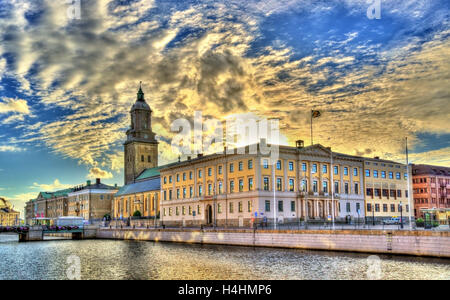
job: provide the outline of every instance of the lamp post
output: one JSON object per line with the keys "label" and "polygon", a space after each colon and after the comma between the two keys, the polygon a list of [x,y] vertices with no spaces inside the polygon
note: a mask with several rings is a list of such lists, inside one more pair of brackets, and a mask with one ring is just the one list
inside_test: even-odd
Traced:
{"label": "lamp post", "polygon": [[399,204],[400,208],[400,216],[401,214],[400,219],[400,228],[403,229],[403,223],[402,214],[403,208],[401,200],[400,202],[400,206]]}

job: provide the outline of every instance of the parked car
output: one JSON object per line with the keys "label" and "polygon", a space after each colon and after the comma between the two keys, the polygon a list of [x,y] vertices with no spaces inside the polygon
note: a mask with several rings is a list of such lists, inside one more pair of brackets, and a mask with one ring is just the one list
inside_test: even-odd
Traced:
{"label": "parked car", "polygon": [[393,218],[383,220],[383,225],[396,225],[400,224],[400,218],[396,217],[391,217]]}

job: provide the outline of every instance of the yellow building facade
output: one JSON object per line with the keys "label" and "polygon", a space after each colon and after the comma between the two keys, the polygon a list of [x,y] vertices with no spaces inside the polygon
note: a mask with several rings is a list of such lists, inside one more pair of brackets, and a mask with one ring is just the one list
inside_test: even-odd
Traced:
{"label": "yellow building facade", "polygon": [[[253,222],[260,222],[264,221],[281,223],[298,222],[299,218],[306,220],[343,219],[348,215],[364,217],[364,203],[362,165],[362,159],[335,153],[319,144],[309,147],[279,147],[279,156],[272,166],[270,158],[259,154],[249,154],[249,147],[246,148],[245,154],[217,154],[197,157],[161,169],[161,221],[167,225],[190,225],[247,226]],[[352,210],[344,211],[341,201],[351,203]],[[330,170],[337,171],[332,175]],[[332,192],[335,187],[339,191]],[[356,176],[352,175],[354,169]]]}
{"label": "yellow building facade", "polygon": [[18,226],[20,221],[19,219],[20,215],[20,213],[12,208],[12,206],[10,202],[3,198],[0,198],[0,226]]}
{"label": "yellow building facade", "polygon": [[372,159],[364,158],[364,174],[365,194],[366,204],[365,208],[368,219],[374,219],[378,221],[394,217],[403,217],[405,222],[411,213],[413,217],[414,205],[412,198],[412,191],[411,170],[408,171],[407,165],[392,161],[384,160],[377,158]]}

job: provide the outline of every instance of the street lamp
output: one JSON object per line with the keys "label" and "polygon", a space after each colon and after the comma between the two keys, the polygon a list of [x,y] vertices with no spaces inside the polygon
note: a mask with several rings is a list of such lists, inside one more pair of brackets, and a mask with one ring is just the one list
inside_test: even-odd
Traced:
{"label": "street lamp", "polygon": [[403,210],[402,203],[400,200],[400,206],[399,204],[400,208],[400,216],[401,214],[400,219],[400,228],[403,229],[403,225],[402,212]]}

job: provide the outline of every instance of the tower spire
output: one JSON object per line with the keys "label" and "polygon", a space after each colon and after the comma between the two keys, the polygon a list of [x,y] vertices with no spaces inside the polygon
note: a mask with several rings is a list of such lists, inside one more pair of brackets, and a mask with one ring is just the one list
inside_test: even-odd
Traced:
{"label": "tower spire", "polygon": [[140,81],[140,85],[139,90],[137,94],[137,100],[140,101],[145,101],[144,96],[144,92],[142,90],[142,81]]}

